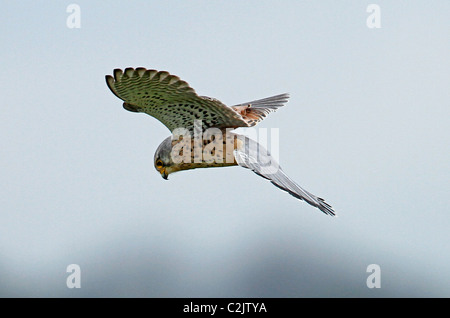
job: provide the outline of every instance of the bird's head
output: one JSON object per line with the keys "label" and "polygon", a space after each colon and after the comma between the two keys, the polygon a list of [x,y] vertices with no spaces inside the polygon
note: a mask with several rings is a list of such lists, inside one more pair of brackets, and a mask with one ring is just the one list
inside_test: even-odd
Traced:
{"label": "bird's head", "polygon": [[155,169],[159,172],[164,179],[167,180],[170,173],[175,171],[175,165],[173,161],[171,156],[172,148],[172,140],[171,136],[167,137],[158,147],[155,153],[154,158],[154,165]]}

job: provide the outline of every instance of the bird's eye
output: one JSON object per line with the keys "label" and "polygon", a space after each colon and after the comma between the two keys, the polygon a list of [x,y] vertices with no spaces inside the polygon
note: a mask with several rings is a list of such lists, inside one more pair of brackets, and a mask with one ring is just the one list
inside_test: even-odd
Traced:
{"label": "bird's eye", "polygon": [[158,169],[163,167],[163,164],[161,160],[159,158],[156,162],[156,166]]}

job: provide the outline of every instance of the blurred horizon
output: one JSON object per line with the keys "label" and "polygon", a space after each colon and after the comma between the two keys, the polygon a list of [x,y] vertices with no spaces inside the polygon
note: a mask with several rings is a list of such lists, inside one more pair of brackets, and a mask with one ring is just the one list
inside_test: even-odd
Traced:
{"label": "blurred horizon", "polygon": [[[69,2],[34,1],[6,2],[0,15],[3,73],[0,82],[3,94],[0,121],[0,297],[450,297],[449,197],[450,75],[450,1],[379,1],[381,28],[367,28],[368,6],[374,2],[354,1],[248,1],[234,2],[197,0],[156,2],[115,0],[110,2],[80,1],[80,29],[67,27]],[[288,104],[265,119],[256,127],[279,130],[279,162],[286,174],[307,190],[332,204],[338,217],[334,218],[276,188],[266,180],[243,168],[198,169],[176,173],[165,182],[152,166],[155,149],[171,133],[161,123],[148,115],[128,112],[106,86],[105,75],[130,66],[164,70],[188,82],[199,95],[213,96],[229,106],[283,93],[291,94]],[[81,269],[81,288],[68,289],[66,267],[76,263]],[[369,264],[379,264],[381,271],[381,288],[369,289],[366,284]]]}

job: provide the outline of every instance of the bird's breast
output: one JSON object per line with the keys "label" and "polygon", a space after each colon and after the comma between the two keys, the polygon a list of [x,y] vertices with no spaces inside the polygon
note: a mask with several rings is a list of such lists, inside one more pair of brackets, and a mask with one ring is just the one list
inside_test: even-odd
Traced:
{"label": "bird's breast", "polygon": [[176,170],[183,170],[199,168],[234,166],[237,165],[234,154],[234,150],[241,146],[242,141],[240,139],[238,135],[221,131],[217,131],[214,133],[205,133],[194,136],[188,136],[184,135],[180,138],[172,140],[172,150],[171,154],[172,160],[175,164]]}

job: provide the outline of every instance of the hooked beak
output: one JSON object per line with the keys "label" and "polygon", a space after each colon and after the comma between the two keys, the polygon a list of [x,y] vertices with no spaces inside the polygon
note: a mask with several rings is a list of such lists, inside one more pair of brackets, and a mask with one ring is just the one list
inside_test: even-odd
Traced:
{"label": "hooked beak", "polygon": [[163,179],[168,180],[168,173],[167,173],[165,168],[162,168],[160,172]]}

